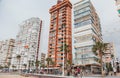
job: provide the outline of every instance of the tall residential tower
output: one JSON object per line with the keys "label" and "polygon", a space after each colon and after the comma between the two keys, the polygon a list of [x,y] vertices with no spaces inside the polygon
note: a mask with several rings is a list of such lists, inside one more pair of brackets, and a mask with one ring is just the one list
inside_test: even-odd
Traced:
{"label": "tall residential tower", "polygon": [[[72,23],[71,18],[71,13],[72,5],[69,0],[58,0],[56,5],[52,6],[49,11],[51,15],[50,22],[49,40],[48,49],[48,57],[53,59],[51,60],[55,62],[55,67],[59,66],[61,66],[59,65],[63,63],[63,59],[71,60],[70,61],[72,64],[72,37],[71,39],[72,33],[72,28],[71,21]],[[69,52],[67,52],[63,54],[63,51],[61,49],[62,45],[66,45],[65,44],[69,47],[66,48],[69,49]]]}
{"label": "tall residential tower", "polygon": [[101,69],[99,68],[100,66],[99,67],[100,64],[96,61],[100,58],[99,57],[95,55],[92,51],[92,48],[95,43],[95,42],[100,41],[102,41],[102,37],[101,30],[100,20],[95,10],[95,9],[90,0],[82,0],[74,4],[74,41],[75,57],[75,65],[82,66],[86,66],[86,70],[87,69],[91,71],[100,71],[97,69]]}
{"label": "tall residential tower", "polygon": [[[35,63],[39,58],[39,62],[40,61],[39,57],[41,53],[39,53],[40,51],[40,44],[41,30],[43,23],[43,21],[41,19],[33,17],[34,18],[31,18],[27,20],[26,20],[20,24],[20,30],[16,38],[15,47],[13,51],[11,66],[11,68],[14,66],[16,66],[17,70],[18,68],[20,69],[24,69],[25,67],[24,65],[28,66],[26,68],[28,69],[29,67],[34,68],[35,68]],[[34,63],[34,64],[32,67],[31,64],[33,61]],[[17,57],[20,56],[19,58]]]}
{"label": "tall residential tower", "polygon": [[13,51],[15,40],[13,39],[8,39],[10,40],[0,41],[0,66],[4,66],[2,67],[6,66],[9,66],[11,62],[11,59]]}

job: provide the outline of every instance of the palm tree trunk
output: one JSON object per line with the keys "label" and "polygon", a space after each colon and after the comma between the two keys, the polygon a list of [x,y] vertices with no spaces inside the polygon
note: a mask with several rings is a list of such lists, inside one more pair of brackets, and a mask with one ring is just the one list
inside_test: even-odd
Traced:
{"label": "palm tree trunk", "polygon": [[20,59],[19,61],[19,65],[18,70],[20,74]]}
{"label": "palm tree trunk", "polygon": [[48,64],[48,69],[47,73],[49,74],[49,61]]}
{"label": "palm tree trunk", "polygon": [[38,73],[38,65],[36,65],[36,73]]}
{"label": "palm tree trunk", "polygon": [[102,52],[100,52],[100,56],[101,64],[101,70],[102,78],[104,76],[103,71],[103,66],[102,62],[103,64],[102,56]]}

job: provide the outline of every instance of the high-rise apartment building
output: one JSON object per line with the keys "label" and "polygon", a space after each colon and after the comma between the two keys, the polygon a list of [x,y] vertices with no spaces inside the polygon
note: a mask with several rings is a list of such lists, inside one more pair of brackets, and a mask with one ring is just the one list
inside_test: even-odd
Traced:
{"label": "high-rise apartment building", "polygon": [[[40,42],[41,36],[41,31],[43,23],[43,21],[41,19],[33,17],[34,18],[27,19],[29,20],[26,20],[20,24],[20,30],[17,36],[16,37],[15,47],[13,51],[11,66],[11,68],[14,66],[16,66],[17,70],[18,68],[23,69],[26,67],[24,66],[26,63],[27,67],[26,68],[32,67],[30,68],[35,68],[35,63],[38,59],[40,61],[39,57],[41,53],[39,53],[40,51],[40,44],[41,40]],[[34,66],[31,66],[31,62],[34,62]],[[20,56],[20,57],[17,56],[21,55]]]}
{"label": "high-rise apartment building", "polygon": [[94,54],[92,50],[93,45],[98,41],[102,41],[102,37],[101,30],[100,20],[93,5],[90,0],[80,0],[80,1],[74,4],[74,41],[75,57],[75,65],[87,67],[85,68],[91,71],[99,71],[100,66],[99,66],[100,64],[96,61],[100,58]]}
{"label": "high-rise apartment building", "polygon": [[[51,7],[49,11],[50,15],[51,15],[50,22],[49,40],[48,49],[48,57],[53,59],[51,60],[55,62],[55,67],[59,66],[61,66],[59,65],[63,63],[63,59],[67,59],[68,60],[72,63],[72,37],[71,39],[72,33],[72,27],[71,22],[72,24],[71,17],[71,13],[72,5],[69,0],[58,0],[57,4]],[[69,52],[63,53],[63,51],[61,51],[62,44],[63,45],[67,45],[67,49],[69,49]]]}
{"label": "high-rise apartment building", "polygon": [[11,62],[11,59],[14,46],[15,40],[13,39],[8,39],[10,40],[0,41],[0,65],[3,66],[9,66]]}
{"label": "high-rise apartment building", "polygon": [[117,9],[119,15],[120,17],[120,0],[114,0],[116,1]]}

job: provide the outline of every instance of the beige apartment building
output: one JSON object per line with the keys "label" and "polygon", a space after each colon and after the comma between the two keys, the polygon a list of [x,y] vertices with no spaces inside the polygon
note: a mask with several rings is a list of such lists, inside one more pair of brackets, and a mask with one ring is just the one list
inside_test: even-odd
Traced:
{"label": "beige apartment building", "polygon": [[11,62],[11,58],[13,51],[15,40],[13,39],[8,39],[10,40],[0,41],[0,65],[3,66],[9,66]]}
{"label": "beige apartment building", "polygon": [[111,59],[115,59],[113,58],[117,55],[115,55],[115,51],[114,44],[112,43],[108,43],[107,49],[105,53],[103,61],[105,62],[103,63],[109,63],[113,60]]}

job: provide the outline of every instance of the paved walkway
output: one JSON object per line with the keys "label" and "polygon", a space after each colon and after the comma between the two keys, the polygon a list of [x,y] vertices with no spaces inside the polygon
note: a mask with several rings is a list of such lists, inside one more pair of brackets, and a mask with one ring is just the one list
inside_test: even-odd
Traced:
{"label": "paved walkway", "polygon": [[[0,73],[0,78],[39,78],[39,77],[29,77],[21,76],[16,74],[15,76],[15,74],[5,73]],[[90,76],[85,76],[81,78],[100,78],[102,77],[99,75],[92,75]],[[110,76],[110,75],[103,78],[120,78],[120,73],[116,73],[118,74],[115,76]],[[79,78],[81,77],[73,77],[71,76],[67,77],[68,76],[62,78]],[[59,76],[55,77],[55,78],[59,78],[57,77]],[[41,77],[40,78],[44,78],[45,77]],[[48,75],[43,74],[46,76]],[[50,75],[49,77],[51,78]]]}
{"label": "paved walkway", "polygon": [[5,74],[0,74],[0,78],[38,78],[36,77],[26,77],[18,75]]}

